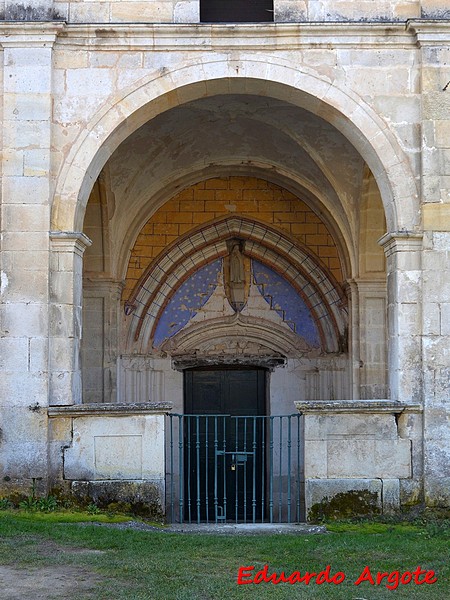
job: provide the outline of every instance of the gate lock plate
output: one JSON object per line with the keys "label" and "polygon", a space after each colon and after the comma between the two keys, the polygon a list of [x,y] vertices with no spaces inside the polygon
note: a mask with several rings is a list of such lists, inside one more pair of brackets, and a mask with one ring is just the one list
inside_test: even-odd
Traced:
{"label": "gate lock plate", "polygon": [[232,458],[231,471],[235,471],[237,466],[242,465],[246,463],[248,459],[248,455],[253,455],[253,453],[251,452],[243,452],[241,453],[232,453]]}

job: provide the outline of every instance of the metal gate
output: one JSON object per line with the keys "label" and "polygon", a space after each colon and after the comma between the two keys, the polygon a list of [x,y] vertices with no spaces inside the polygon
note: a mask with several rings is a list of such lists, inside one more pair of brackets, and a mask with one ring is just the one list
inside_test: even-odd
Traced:
{"label": "metal gate", "polygon": [[246,523],[286,523],[304,521],[304,497],[302,416],[298,414],[283,416],[247,416],[180,414],[169,414],[167,426],[168,437],[166,489],[168,518],[173,522],[202,523],[223,523],[227,522]]}

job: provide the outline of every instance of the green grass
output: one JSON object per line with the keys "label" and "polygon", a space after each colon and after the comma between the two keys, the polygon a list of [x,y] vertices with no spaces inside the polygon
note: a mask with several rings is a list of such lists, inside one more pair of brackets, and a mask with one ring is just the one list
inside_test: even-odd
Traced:
{"label": "green grass", "polygon": [[[450,598],[450,528],[447,522],[420,525],[404,524],[366,523],[359,524],[333,523],[325,535],[287,535],[225,536],[120,530],[88,524],[81,526],[75,522],[81,513],[30,514],[17,512],[0,513],[0,564],[30,567],[78,565],[103,577],[93,594],[81,598],[142,600],[277,599],[364,599],[368,600],[405,598],[409,600]],[[340,585],[326,583],[322,585],[298,583],[236,585],[239,566],[254,565],[256,571],[268,564],[270,573],[283,571],[288,575],[293,571],[320,571],[331,564],[331,573],[343,571],[347,579]],[[374,587],[366,581],[355,587],[354,582],[368,564],[372,573],[413,570],[419,566],[436,572],[438,581],[431,585],[401,585],[395,590],[387,589],[385,583]],[[100,520],[101,515],[84,515],[85,519]],[[75,600],[77,596],[75,592],[70,596]]]}
{"label": "green grass", "polygon": [[99,512],[98,514],[94,514],[84,511],[73,511],[69,510],[57,511],[48,513],[44,512],[24,511],[18,511],[13,509],[0,512],[0,519],[7,517],[16,518],[22,521],[52,523],[85,523],[89,522],[108,523],[119,523],[129,521],[131,517],[120,514],[110,514]]}

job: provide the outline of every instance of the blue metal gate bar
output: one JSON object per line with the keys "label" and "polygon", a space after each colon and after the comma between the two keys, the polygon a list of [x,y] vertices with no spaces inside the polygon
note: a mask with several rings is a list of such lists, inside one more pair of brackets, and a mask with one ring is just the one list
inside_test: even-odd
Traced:
{"label": "blue metal gate bar", "polygon": [[[205,523],[244,522],[298,522],[302,520],[302,509],[304,503],[302,419],[300,415],[250,416],[169,414],[167,457],[167,514],[172,522]],[[174,451],[178,439],[178,454]]]}
{"label": "blue metal gate bar", "polygon": [[[186,422],[187,426],[187,440],[186,444],[187,450],[187,473],[191,473],[191,436],[190,438],[191,431],[191,427],[192,419],[189,418]],[[187,476],[186,480],[187,486],[187,514],[188,522],[191,523],[192,521],[191,516],[191,478]]]}
{"label": "blue metal gate bar", "polygon": [[[301,501],[302,487],[300,477],[298,477],[297,480],[297,521],[299,522],[301,519]],[[299,442],[297,445],[297,464],[300,464],[301,459],[300,444]],[[300,419],[297,419],[297,440],[300,440]]]}
{"label": "blue metal gate bar", "polygon": [[[281,416],[279,419],[279,473],[282,474],[282,463],[283,455],[281,450],[282,448],[283,433]],[[278,510],[279,518],[279,522],[282,522],[282,486],[280,481],[279,490],[279,505]]]}
{"label": "blue metal gate bar", "polygon": [[273,432],[273,418],[270,418],[269,423],[269,446],[270,450],[269,455],[269,522],[273,524],[273,453],[274,449]]}
{"label": "blue metal gate bar", "polygon": [[[209,504],[208,481],[208,469],[206,469],[205,478],[205,493],[206,515],[206,523],[209,523]],[[208,448],[208,432],[209,434],[208,428],[209,420],[205,418],[205,446],[206,464],[208,464],[209,457]]]}
{"label": "blue metal gate bar", "polygon": [[214,420],[214,510],[215,520],[217,523],[218,507],[218,472],[217,468],[218,464],[218,428],[217,417]]}
{"label": "blue metal gate bar", "polygon": [[[256,420],[253,420],[253,440],[252,444],[253,460],[253,472],[255,473],[257,472],[256,459],[256,451],[257,447],[256,436]],[[252,522],[256,522],[256,477],[253,477],[252,501]]]}
{"label": "blue metal gate bar", "polygon": [[[288,476],[287,481],[287,521],[291,523],[291,478]],[[287,442],[288,464],[288,472],[290,472],[291,466],[291,416],[288,416],[288,438]]]}

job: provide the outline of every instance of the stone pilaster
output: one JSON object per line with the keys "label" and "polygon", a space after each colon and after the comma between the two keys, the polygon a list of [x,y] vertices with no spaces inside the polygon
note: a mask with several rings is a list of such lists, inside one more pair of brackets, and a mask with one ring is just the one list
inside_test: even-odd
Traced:
{"label": "stone pilaster", "polygon": [[51,232],[50,237],[51,242],[50,251],[50,265],[51,269],[50,278],[50,339],[49,358],[50,378],[49,405],[67,405],[81,403],[82,397],[80,347],[82,332],[82,258],[84,250],[92,242],[81,232]]}
{"label": "stone pilaster", "polygon": [[386,281],[379,280],[358,280],[356,284],[358,289],[358,312],[357,319],[359,324],[360,338],[360,358],[359,369],[360,385],[359,398],[364,399],[378,399],[388,397],[387,382],[387,312]]}
{"label": "stone pilaster", "polygon": [[448,442],[450,435],[450,266],[449,258],[450,248],[450,220],[446,220],[449,231],[425,231],[423,261],[424,268],[423,283],[423,334],[422,351],[424,398],[424,472],[426,499],[428,504],[449,506],[450,498],[450,450]]}
{"label": "stone pilaster", "polygon": [[50,159],[52,100],[52,48],[57,33],[54,25],[32,25],[27,29],[17,24],[0,34],[3,64],[3,117],[1,138],[2,152],[0,271],[1,280],[0,301],[0,423],[9,423],[2,440],[0,466],[6,493],[16,485],[28,487],[32,480],[46,482],[48,465],[46,407],[48,403],[48,297],[48,238],[51,186],[51,163]]}
{"label": "stone pilaster", "polygon": [[424,232],[422,265],[423,269],[422,304],[422,353],[424,420],[423,436],[424,452],[424,477],[425,499],[427,504],[448,506],[450,499],[450,452],[448,442],[450,435],[449,417],[450,413],[450,271],[449,261],[450,243],[450,21],[431,20],[450,16],[450,10],[439,0],[422,0],[422,16],[431,19],[410,22],[409,27],[416,35],[417,44],[420,49],[422,73],[421,79],[422,105],[422,223]]}
{"label": "stone pilaster", "polygon": [[422,235],[405,232],[399,232],[395,234],[387,234],[381,238],[379,242],[384,248],[387,260],[388,334],[388,364],[390,396],[392,400],[407,402],[422,402],[421,323],[421,288],[422,282],[421,263]]}
{"label": "stone pilaster", "polygon": [[441,203],[450,203],[450,73],[450,9],[443,7],[441,0],[422,0],[422,10],[431,13],[427,16],[442,17],[445,12],[447,20],[441,21],[412,20],[407,27],[416,34],[416,43],[420,49],[421,73],[422,122],[421,150],[422,188],[423,215],[424,221],[434,220],[440,228],[442,221],[439,214]]}
{"label": "stone pilaster", "polygon": [[117,358],[119,353],[118,344],[118,329],[120,305],[120,299],[123,287],[123,282],[101,277],[84,277],[83,286],[83,327],[82,354],[83,403],[107,402],[115,402],[117,398]]}
{"label": "stone pilaster", "polygon": [[361,373],[360,342],[359,309],[359,297],[357,284],[353,279],[347,282],[347,291],[349,314],[348,350],[350,360],[351,396],[354,399],[360,399],[360,377]]}

